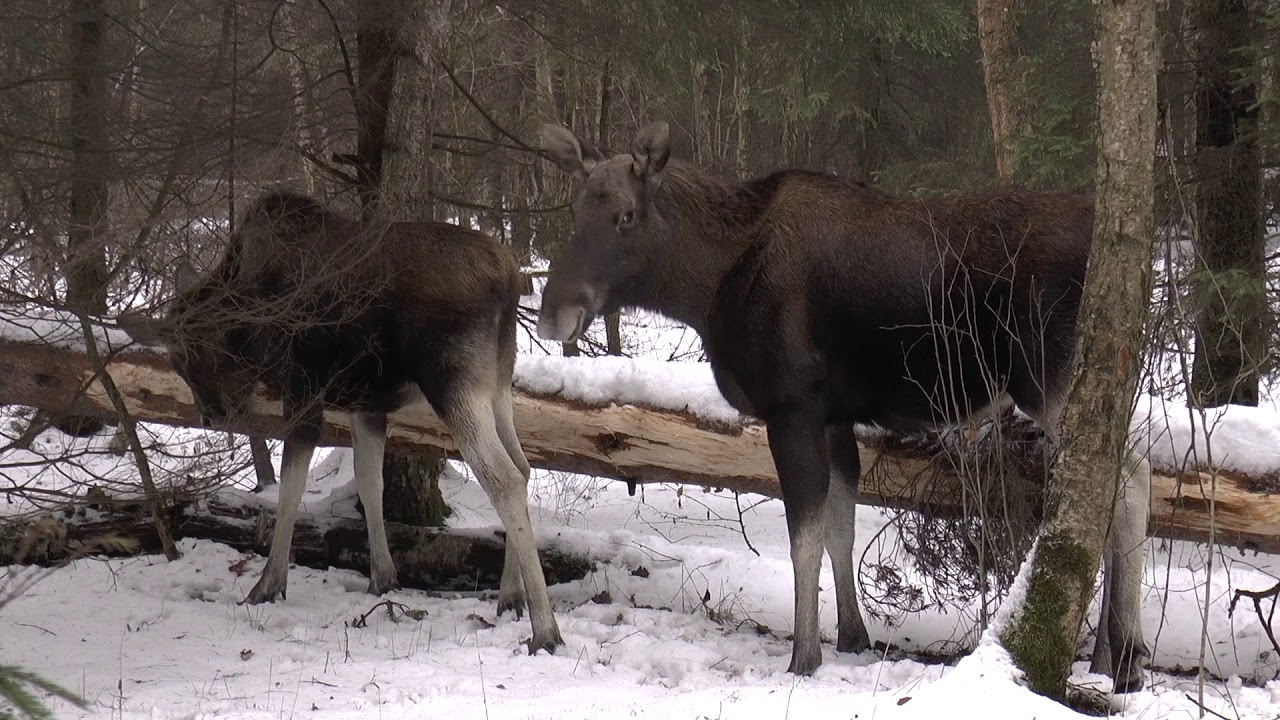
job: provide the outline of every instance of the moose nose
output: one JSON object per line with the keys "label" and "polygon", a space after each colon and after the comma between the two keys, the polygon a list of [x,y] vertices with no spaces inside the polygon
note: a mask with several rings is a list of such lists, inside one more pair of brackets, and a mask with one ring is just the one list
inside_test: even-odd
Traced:
{"label": "moose nose", "polygon": [[586,310],[580,306],[561,307],[554,311],[540,313],[537,329],[539,337],[545,340],[564,342],[573,342],[585,330],[584,325]]}

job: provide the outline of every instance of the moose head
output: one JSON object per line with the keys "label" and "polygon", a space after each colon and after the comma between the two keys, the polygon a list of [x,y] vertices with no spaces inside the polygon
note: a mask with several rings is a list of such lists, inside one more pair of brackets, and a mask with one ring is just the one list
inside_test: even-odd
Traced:
{"label": "moose head", "polygon": [[246,409],[259,375],[242,354],[246,332],[236,320],[236,305],[218,278],[199,278],[185,263],[178,273],[178,294],[162,319],[136,313],[124,313],[117,317],[117,323],[134,341],[146,346],[164,349],[173,368],[190,387],[202,425],[209,428],[220,426]]}
{"label": "moose head", "polygon": [[659,121],[642,127],[633,141],[631,153],[604,158],[597,150],[564,127],[549,124],[543,127],[543,143],[552,160],[562,169],[583,180],[573,204],[574,233],[564,255],[555,261],[546,287],[538,325],[538,334],[545,339],[572,342],[583,334],[595,317],[636,303],[637,289],[652,270],[647,258],[655,257],[652,246],[667,240],[671,232],[663,215],[654,208],[654,191],[670,155],[669,124]]}

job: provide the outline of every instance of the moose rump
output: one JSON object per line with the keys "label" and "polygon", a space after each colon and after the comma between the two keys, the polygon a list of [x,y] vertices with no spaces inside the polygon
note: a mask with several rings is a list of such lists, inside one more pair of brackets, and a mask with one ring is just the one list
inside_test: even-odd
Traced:
{"label": "moose rump", "polygon": [[[545,126],[543,139],[553,161],[582,180],[573,203],[574,235],[561,256],[553,260],[537,327],[544,338],[565,341],[579,336],[596,316],[629,306],[658,311],[698,331],[722,395],[741,412],[764,419],[786,509],[795,581],[795,627],[790,671],[808,674],[821,664],[818,621],[818,580],[823,548],[831,558],[837,594],[838,651],[861,651],[870,644],[857,602],[852,554],[860,463],[852,427],[856,422],[904,430],[950,425],[1013,403],[1054,435],[1064,398],[1092,227],[1092,205],[1082,193],[1016,190],[945,198],[901,198],[827,174],[788,170],[745,182],[714,177],[670,157],[667,124],[655,122],[639,130],[630,153],[604,157],[563,127]],[[1145,460],[1134,457],[1110,533],[1107,553],[1106,614],[1094,666],[1109,665],[1119,691],[1142,686],[1139,659],[1144,652],[1138,613],[1149,482]]]}
{"label": "moose rump", "polygon": [[278,192],[260,197],[244,215],[223,258],[208,277],[185,283],[163,319],[122,316],[119,323],[138,341],[165,347],[176,371],[188,382],[204,423],[214,425],[245,410],[259,381],[282,397],[286,425],[279,508],[268,562],[246,601],[259,604],[284,596],[294,520],[326,408],[350,413],[356,481],[368,526],[371,563],[369,593],[380,594],[398,586],[382,513],[382,469],[388,414],[422,394],[442,419],[494,505],[508,534],[498,609],[522,614],[528,603],[533,629],[530,652],[563,644],[547,594],[527,508],[528,465],[512,423],[511,388],[515,357],[516,309],[520,291],[518,266],[507,250],[485,234],[445,223],[358,222],[331,211],[310,197]]}

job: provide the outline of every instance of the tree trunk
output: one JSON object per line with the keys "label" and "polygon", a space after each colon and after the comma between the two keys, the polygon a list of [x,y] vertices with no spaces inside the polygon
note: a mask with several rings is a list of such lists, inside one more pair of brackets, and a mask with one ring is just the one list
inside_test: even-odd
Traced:
{"label": "tree trunk", "polygon": [[358,4],[357,24],[357,84],[355,100],[357,127],[357,156],[356,167],[363,216],[371,218],[379,205],[379,188],[387,136],[387,125],[400,41],[397,29],[401,16],[402,0],[369,0]]}
{"label": "tree trunk", "polygon": [[[105,251],[107,227],[109,153],[107,127],[105,44],[106,9],[102,0],[72,0],[70,21],[70,59],[69,128],[71,148],[69,225],[67,231],[67,249],[64,270],[66,282],[66,304],[74,310],[90,315],[106,314],[108,275]],[[103,429],[104,423],[98,418],[64,414],[55,419],[55,426],[70,434],[84,436],[95,434]]]}
{"label": "tree trunk", "polygon": [[409,453],[389,450],[384,462],[384,514],[388,521],[427,527],[444,526],[452,511],[445,502],[439,488],[438,479],[443,467],[443,456],[437,453]]}
{"label": "tree trunk", "polygon": [[255,490],[260,490],[277,482],[268,441],[263,437],[249,436],[248,441],[257,484]]}
{"label": "tree trunk", "polygon": [[623,356],[622,344],[621,325],[621,312],[618,311],[605,316],[606,338],[606,351],[608,355],[617,356]]}
{"label": "tree trunk", "polygon": [[[360,82],[358,116],[363,215],[401,221],[432,219],[431,180],[431,118],[436,60],[448,32],[449,4],[446,0],[425,4],[403,0],[362,4],[359,33]],[[389,449],[384,460],[384,505],[386,516],[401,522],[426,526],[441,524],[449,512],[438,489],[438,480],[444,461],[439,453],[409,456]]]}
{"label": "tree trunk", "polygon": [[1017,142],[1023,133],[1022,113],[1018,101],[1018,60],[1020,55],[1018,39],[1018,14],[1020,10],[1018,0],[978,0],[976,10],[984,79],[991,124],[997,175],[1004,180],[1019,176]]}
{"label": "tree trunk", "polygon": [[1155,80],[1159,54],[1154,0],[1101,0],[1098,25],[1100,33],[1099,146],[1096,213],[1089,266],[1080,313],[1072,381],[1062,421],[1062,448],[1052,475],[1054,502],[1036,545],[1025,603],[1001,638],[1034,691],[1052,697],[1063,697],[1085,613],[1091,598],[1127,448],[1129,425],[1142,355],[1142,332],[1148,306],[1153,235],[1153,199],[1156,114]]}
{"label": "tree trunk", "polygon": [[1261,206],[1261,161],[1257,135],[1257,94],[1254,82],[1250,11],[1246,0],[1195,0],[1192,12],[1198,80],[1196,94],[1196,201],[1198,266],[1194,275],[1196,294],[1196,348],[1191,391],[1192,402],[1201,408],[1227,404],[1258,405],[1259,365],[1266,350],[1264,320],[1267,315],[1264,236]]}
{"label": "tree trunk", "polygon": [[[308,193],[315,193],[316,180],[312,162],[305,157],[304,152],[314,151],[315,147],[313,127],[310,118],[313,112],[310,96],[313,90],[305,75],[305,68],[297,52],[289,52],[286,59],[287,74],[290,86],[294,141],[297,145],[296,161],[303,188]],[[278,17],[282,31],[296,47],[301,47],[301,38],[294,15],[294,0],[287,0],[280,5]]]}
{"label": "tree trunk", "polygon": [[109,154],[107,129],[105,43],[106,11],[102,0],[73,0],[70,33],[71,46],[69,127],[72,152],[70,202],[66,272],[68,306],[92,316],[106,313],[108,276],[105,252],[107,225]]}

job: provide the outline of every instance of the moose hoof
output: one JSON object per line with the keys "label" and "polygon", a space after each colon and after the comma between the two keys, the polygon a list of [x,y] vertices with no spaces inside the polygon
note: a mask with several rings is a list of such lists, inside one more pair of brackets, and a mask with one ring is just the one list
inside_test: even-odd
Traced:
{"label": "moose hoof", "polygon": [[1132,663],[1125,669],[1116,671],[1113,680],[1113,694],[1123,694],[1137,692],[1142,690],[1145,684],[1145,679],[1142,671],[1137,663]]}
{"label": "moose hoof", "polygon": [[544,650],[549,654],[554,654],[557,647],[565,644],[558,630],[553,632],[545,633],[535,633],[533,637],[527,641],[530,656],[535,655],[540,650]]}
{"label": "moose hoof", "polygon": [[511,592],[513,593],[500,592],[497,605],[497,614],[500,616],[509,611],[513,613],[516,619],[522,619],[526,606],[526,600],[523,592]]}

